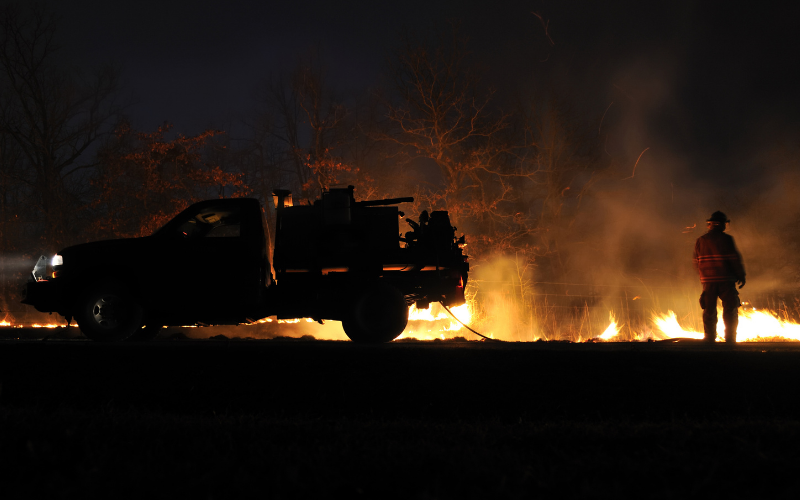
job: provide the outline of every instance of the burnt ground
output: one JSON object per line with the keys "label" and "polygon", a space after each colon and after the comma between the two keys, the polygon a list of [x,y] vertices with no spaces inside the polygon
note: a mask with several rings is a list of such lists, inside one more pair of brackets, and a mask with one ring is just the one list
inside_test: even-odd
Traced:
{"label": "burnt ground", "polygon": [[529,498],[533,496],[597,498],[794,498],[800,484],[796,471],[800,456],[800,343],[705,345],[690,342],[606,344],[444,342],[410,342],[371,346],[340,342],[292,340],[159,340],[149,343],[102,344],[75,340],[0,340],[0,474],[5,475],[2,498],[89,496],[188,496],[209,498],[254,495],[270,498],[331,497],[382,498]]}

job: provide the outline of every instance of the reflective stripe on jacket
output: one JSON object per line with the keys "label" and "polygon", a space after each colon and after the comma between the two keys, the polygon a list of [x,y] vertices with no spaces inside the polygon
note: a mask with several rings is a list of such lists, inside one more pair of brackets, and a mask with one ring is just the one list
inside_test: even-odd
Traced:
{"label": "reflective stripe on jacket", "polygon": [[740,255],[731,236],[719,230],[712,230],[697,239],[694,252],[694,264],[700,275],[701,283],[736,281],[744,280],[745,272]]}

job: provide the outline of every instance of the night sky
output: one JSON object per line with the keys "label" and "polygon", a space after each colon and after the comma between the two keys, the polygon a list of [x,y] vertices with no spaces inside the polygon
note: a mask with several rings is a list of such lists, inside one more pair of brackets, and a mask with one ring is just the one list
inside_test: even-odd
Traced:
{"label": "night sky", "polygon": [[404,30],[442,29],[448,20],[459,20],[486,81],[498,90],[498,101],[554,88],[607,136],[605,150],[612,156],[633,159],[649,147],[638,168],[643,173],[649,166],[702,184],[734,186],[759,182],[763,170],[786,164],[786,156],[795,150],[800,121],[797,20],[800,9],[779,3],[653,2],[504,1],[491,3],[454,1],[430,2],[412,0],[394,4],[371,2],[144,1],[130,4],[90,0],[74,0],[50,4],[63,16],[64,52],[83,68],[106,60],[122,66],[124,90],[135,102],[126,110],[137,129],[152,130],[165,121],[174,122],[177,133],[192,134],[207,128],[225,129],[234,137],[244,132],[244,123],[257,105],[258,90],[268,78],[288,74],[301,56],[319,47],[332,83],[343,98],[361,95],[378,85],[389,54]]}

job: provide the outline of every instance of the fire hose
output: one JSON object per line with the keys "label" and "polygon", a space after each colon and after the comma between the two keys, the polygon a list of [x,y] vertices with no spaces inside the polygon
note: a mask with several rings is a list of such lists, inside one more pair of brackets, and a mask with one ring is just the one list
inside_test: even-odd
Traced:
{"label": "fire hose", "polygon": [[488,341],[503,342],[502,340],[498,339],[494,339],[486,336],[476,331],[464,323],[454,315],[448,307],[442,302],[439,302],[442,306],[451,316],[463,326],[473,333],[484,339]]}

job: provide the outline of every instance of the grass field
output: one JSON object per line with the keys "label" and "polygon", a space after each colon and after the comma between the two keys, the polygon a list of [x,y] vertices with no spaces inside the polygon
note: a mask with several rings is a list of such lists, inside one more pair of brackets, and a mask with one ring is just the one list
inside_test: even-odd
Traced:
{"label": "grass field", "polygon": [[345,342],[265,341],[206,341],[106,345],[80,341],[0,341],[0,469],[3,473],[3,498],[59,497],[100,495],[223,498],[240,495],[273,498],[532,498],[795,498],[800,481],[796,473],[800,445],[800,404],[796,389],[800,374],[800,347],[793,343],[726,346],[659,343],[582,345],[555,343],[513,344],[432,342],[361,346]]}

